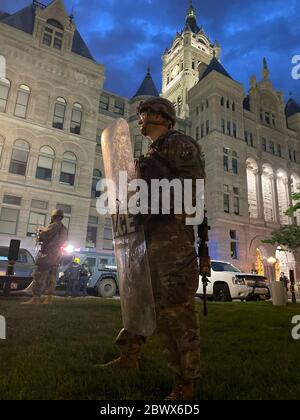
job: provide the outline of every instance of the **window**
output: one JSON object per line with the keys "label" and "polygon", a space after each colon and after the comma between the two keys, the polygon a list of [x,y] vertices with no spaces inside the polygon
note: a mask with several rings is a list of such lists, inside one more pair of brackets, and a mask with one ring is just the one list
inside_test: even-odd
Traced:
{"label": "window", "polygon": [[103,130],[99,130],[97,131],[96,140],[96,152],[102,154],[101,141],[102,134]]}
{"label": "window", "polygon": [[118,114],[119,115],[124,115],[125,108],[125,104],[124,101],[116,99],[115,100],[114,109],[114,113]]}
{"label": "window", "polygon": [[104,227],[103,242],[103,248],[106,249],[113,249],[113,236],[111,227]]}
{"label": "window", "polygon": [[270,113],[269,112],[265,112],[265,121],[269,126],[271,122],[270,117]]}
{"label": "window", "polygon": [[263,151],[265,151],[266,153],[267,149],[267,143],[266,138],[262,138],[262,147]]}
{"label": "window", "polygon": [[45,146],[40,149],[40,153],[36,172],[36,178],[39,179],[47,181],[51,181],[52,179],[52,175],[54,156],[54,152],[52,148],[48,146]]}
{"label": "window", "polygon": [[233,187],[233,191],[235,195],[239,195],[239,188],[235,187]]}
{"label": "window", "polygon": [[297,151],[293,150],[293,161],[296,162],[297,162],[297,157],[296,152]]}
{"label": "window", "polygon": [[236,123],[233,123],[233,135],[236,139],[237,135],[237,128]]}
{"label": "window", "polygon": [[48,202],[38,200],[34,199],[31,202],[31,208],[43,210],[47,210],[48,208]]}
{"label": "window", "polygon": [[23,197],[19,197],[10,195],[4,195],[3,199],[3,203],[6,204],[12,205],[21,206],[22,198]]}
{"label": "window", "polygon": [[56,100],[54,111],[53,125],[52,123],[53,128],[55,128],[63,130],[64,126],[64,122],[66,107],[66,102],[64,98],[59,97]]}
{"label": "window", "polygon": [[209,120],[207,120],[206,123],[206,135],[210,134],[209,133],[210,127]]}
{"label": "window", "polygon": [[231,258],[237,260],[238,260],[238,243],[236,242],[231,242]]}
{"label": "window", "polygon": [[206,100],[206,108],[209,108],[209,102],[210,101]]}
{"label": "window", "polygon": [[6,112],[8,96],[9,96],[10,86],[11,85],[9,80],[8,79],[0,78],[0,112]]}
{"label": "window", "polygon": [[240,200],[238,196],[235,196],[234,199],[234,214],[236,215],[240,215]]}
{"label": "window", "polygon": [[233,101],[232,108],[233,113],[235,110],[235,103]]}
{"label": "window", "polygon": [[3,207],[1,208],[0,219],[0,233],[5,234],[15,235],[16,233],[19,216],[19,210],[10,208]]}
{"label": "window", "polygon": [[96,169],[95,168],[93,172],[92,187],[91,194],[91,198],[95,199],[100,197],[101,193],[100,191],[97,191],[97,186],[98,182],[102,179],[102,173],[100,170]]}
{"label": "window", "polygon": [[77,159],[75,155],[71,152],[66,152],[63,157],[63,162],[62,162],[60,178],[60,183],[72,186],[74,186],[75,182],[76,168]]}
{"label": "window", "polygon": [[14,115],[18,117],[23,118],[25,119],[27,114],[28,105],[30,94],[30,89],[29,87],[25,85],[21,85],[18,90],[16,103]]}
{"label": "window", "polygon": [[102,95],[101,95],[100,99],[99,110],[103,110],[108,111],[109,109],[109,96],[104,94]]}
{"label": "window", "polygon": [[138,134],[135,138],[134,154],[134,158],[138,158],[142,155],[143,151],[143,137],[139,135]]}
{"label": "window", "polygon": [[229,187],[228,185],[224,185],[224,212],[226,213],[230,213],[230,202]]}
{"label": "window", "polygon": [[69,230],[71,217],[70,216],[72,212],[72,206],[64,204],[57,204],[56,207],[57,209],[62,210],[64,214],[64,218],[62,222],[67,229]]}
{"label": "window", "polygon": [[254,142],[253,133],[250,133],[250,146],[253,147],[254,147]]}
{"label": "window", "polygon": [[200,134],[199,131],[199,126],[197,126],[196,129],[196,140],[199,140],[200,136],[198,135]]}
{"label": "window", "polygon": [[238,173],[238,160],[236,158],[232,158],[232,168],[233,174],[237,175]]}
{"label": "window", "polygon": [[231,101],[227,100],[227,108],[230,109],[230,102]]}
{"label": "window", "polygon": [[80,103],[75,103],[73,106],[70,129],[71,133],[75,134],[80,135],[81,130],[82,118],[82,105],[78,104]]}
{"label": "window", "polygon": [[223,160],[224,170],[225,172],[229,172],[229,159],[228,155],[224,155]]}
{"label": "window", "polygon": [[231,135],[231,123],[229,122],[227,122],[227,133],[230,137]]}
{"label": "window", "polygon": [[86,246],[88,248],[94,248],[96,247],[97,239],[97,233],[98,229],[97,226],[92,226],[88,225],[87,228]]}
{"label": "window", "polygon": [[97,237],[98,225],[98,221],[99,221],[97,216],[89,216],[87,231],[86,246],[89,248],[95,248],[97,243]]}
{"label": "window", "polygon": [[201,124],[201,133],[200,137],[203,138],[204,136],[204,124]]}
{"label": "window", "polygon": [[47,215],[34,212],[30,212],[29,221],[28,223],[27,234],[28,237],[36,237],[38,227],[46,226],[45,225],[46,216]]}
{"label": "window", "polygon": [[277,144],[277,155],[280,157],[282,157],[282,148],[280,144]]}
{"label": "window", "polygon": [[12,153],[9,171],[10,173],[25,176],[26,174],[28,159],[29,153],[30,147],[29,149],[29,144],[25,141],[21,140],[17,140],[14,145]]}
{"label": "window", "polygon": [[221,121],[221,129],[223,134],[225,134],[225,121],[223,118]]}
{"label": "window", "polygon": [[270,141],[269,145],[269,149],[271,154],[275,154],[275,147],[274,142]]}
{"label": "window", "polygon": [[230,246],[231,258],[236,260],[239,259],[238,250],[238,243],[237,232],[234,230],[230,230],[230,237],[231,241]]}
{"label": "window", "polygon": [[42,43],[47,46],[55,49],[60,50],[62,49],[62,45],[64,30],[63,26],[56,20],[52,19],[48,19],[47,24],[44,30],[43,39]]}
{"label": "window", "polygon": [[221,106],[224,106],[224,97],[222,97],[221,100]]}
{"label": "window", "polygon": [[264,119],[264,114],[263,109],[260,109],[260,120],[263,121]]}
{"label": "window", "polygon": [[272,112],[272,124],[275,129],[276,127],[276,121],[275,116]]}

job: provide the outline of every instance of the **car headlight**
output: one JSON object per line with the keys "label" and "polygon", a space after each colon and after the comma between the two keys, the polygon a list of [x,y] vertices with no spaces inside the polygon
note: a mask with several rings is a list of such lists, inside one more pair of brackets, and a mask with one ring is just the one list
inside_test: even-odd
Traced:
{"label": "car headlight", "polygon": [[232,278],[233,284],[238,285],[245,285],[245,280],[241,278],[235,277]]}
{"label": "car headlight", "polygon": [[59,279],[63,277],[64,276],[64,272],[59,272]]}

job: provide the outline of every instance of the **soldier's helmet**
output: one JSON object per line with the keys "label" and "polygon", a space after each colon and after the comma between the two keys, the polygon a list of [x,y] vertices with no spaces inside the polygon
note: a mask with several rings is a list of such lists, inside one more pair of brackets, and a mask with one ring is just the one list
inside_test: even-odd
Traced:
{"label": "soldier's helmet", "polygon": [[52,218],[57,217],[62,218],[63,220],[64,216],[64,212],[60,209],[56,209],[52,211],[51,216]]}
{"label": "soldier's helmet", "polygon": [[143,112],[152,112],[157,114],[161,114],[172,123],[172,127],[174,127],[176,123],[176,111],[174,105],[168,100],[164,98],[158,97],[152,97],[142,102],[141,102],[138,108],[138,113],[140,114]]}

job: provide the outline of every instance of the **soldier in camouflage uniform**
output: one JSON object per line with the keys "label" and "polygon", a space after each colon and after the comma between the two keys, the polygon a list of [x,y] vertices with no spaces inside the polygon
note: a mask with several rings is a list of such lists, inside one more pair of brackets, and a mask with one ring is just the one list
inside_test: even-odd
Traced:
{"label": "soldier in camouflage uniform", "polygon": [[[173,390],[167,399],[192,399],[194,395],[195,381],[199,378],[200,368],[199,330],[196,315],[194,298],[198,287],[199,271],[194,244],[195,240],[193,227],[185,225],[185,215],[162,215],[147,215],[143,221],[145,231],[153,291],[155,300],[157,320],[157,330],[168,358],[169,364],[176,376],[176,380]],[[162,98],[151,98],[142,103],[139,108],[141,132],[144,136],[149,137],[152,143],[148,155],[139,159],[136,176],[145,180],[151,186],[151,179],[204,179],[205,175],[201,159],[201,150],[197,143],[191,138],[173,130],[176,120],[176,113],[172,103]],[[145,341],[145,337],[134,335],[123,329],[115,341],[121,352],[120,358],[105,365],[111,367],[138,368],[138,356]]]}
{"label": "soldier in camouflage uniform", "polygon": [[39,229],[39,241],[41,244],[41,249],[38,254],[36,260],[36,268],[33,274],[33,284],[32,286],[33,298],[29,301],[23,304],[40,304],[41,296],[46,289],[48,293],[46,300],[42,303],[47,304],[51,304],[56,285],[57,272],[61,257],[61,248],[67,240],[67,230],[62,222],[64,215],[61,210],[53,210],[51,217],[51,222],[49,226]]}

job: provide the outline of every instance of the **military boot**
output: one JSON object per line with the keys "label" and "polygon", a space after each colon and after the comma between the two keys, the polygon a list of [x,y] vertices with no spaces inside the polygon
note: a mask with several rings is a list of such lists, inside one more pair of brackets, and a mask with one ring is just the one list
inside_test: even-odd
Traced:
{"label": "military boot", "polygon": [[177,382],[173,388],[172,392],[164,399],[166,400],[193,400],[195,397],[195,382],[192,380],[182,380]]}
{"label": "military boot", "polygon": [[35,297],[32,297],[29,301],[23,302],[22,301],[21,305],[38,305],[42,302],[41,301],[40,297],[33,296]]}
{"label": "military boot", "polygon": [[105,364],[99,365],[96,367],[114,369],[120,369],[137,370],[139,369],[139,365],[138,356],[125,353],[120,356],[120,357]]}
{"label": "military boot", "polygon": [[46,299],[43,301],[43,305],[49,305],[53,303],[53,296],[51,295],[47,295]]}

